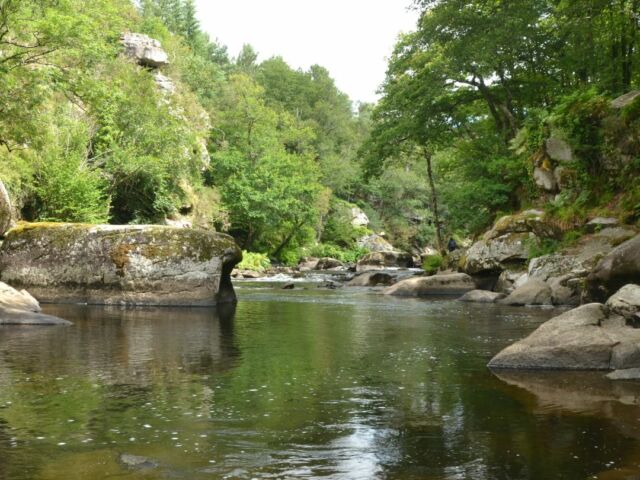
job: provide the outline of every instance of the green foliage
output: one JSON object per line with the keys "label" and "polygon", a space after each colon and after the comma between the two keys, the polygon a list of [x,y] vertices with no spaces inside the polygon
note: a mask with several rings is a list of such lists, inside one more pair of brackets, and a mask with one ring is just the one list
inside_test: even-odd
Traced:
{"label": "green foliage", "polygon": [[561,247],[560,242],[554,239],[546,238],[540,239],[533,239],[526,242],[526,244],[528,251],[528,258],[529,260],[546,255],[552,254],[558,251]]}
{"label": "green foliage", "polygon": [[267,255],[259,253],[253,252],[243,251],[243,258],[241,262],[236,266],[237,269],[244,270],[249,270],[258,272],[262,273],[271,267],[271,262]]}
{"label": "green foliage", "polygon": [[309,255],[315,257],[321,258],[322,257],[327,257],[334,258],[344,263],[355,263],[361,257],[369,252],[367,249],[355,246],[351,248],[344,248],[334,244],[328,243],[320,243],[308,249]]}
{"label": "green foliage", "polygon": [[443,261],[443,257],[440,255],[429,255],[424,258],[422,265],[423,271],[424,269],[427,274],[431,275],[436,273],[442,265]]}

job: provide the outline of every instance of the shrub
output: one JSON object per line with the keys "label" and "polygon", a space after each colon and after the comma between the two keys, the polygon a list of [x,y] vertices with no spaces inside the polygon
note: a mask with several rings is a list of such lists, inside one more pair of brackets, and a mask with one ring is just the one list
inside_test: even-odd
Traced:
{"label": "shrub", "polygon": [[430,255],[425,257],[422,264],[422,268],[424,269],[427,274],[434,274],[438,271],[441,266],[443,262],[443,257],[440,255]]}
{"label": "shrub", "polygon": [[259,272],[263,272],[268,269],[271,265],[269,258],[264,254],[253,252],[243,251],[243,260],[238,264],[236,268],[243,270],[249,270]]}

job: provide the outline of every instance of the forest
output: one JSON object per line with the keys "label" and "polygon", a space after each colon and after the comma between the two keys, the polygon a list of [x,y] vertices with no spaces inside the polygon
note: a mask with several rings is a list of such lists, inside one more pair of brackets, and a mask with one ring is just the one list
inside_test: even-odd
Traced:
{"label": "forest", "polygon": [[[394,49],[378,104],[354,104],[335,84],[330,72],[318,64],[305,71],[292,68],[281,56],[259,60],[260,46],[245,45],[236,58],[201,29],[193,0],[94,0],[0,0],[0,175],[21,218],[28,220],[92,223],[141,224],[187,221],[194,226],[230,233],[243,249],[291,266],[306,256],[328,256],[351,262],[364,252],[356,240],[370,232],[383,232],[395,248],[416,252],[429,245],[442,250],[448,236],[463,241],[483,233],[499,215],[532,207],[543,208],[568,232],[591,214],[609,214],[635,224],[640,217],[640,184],[627,181],[640,171],[640,141],[635,133],[640,122],[640,97],[624,106],[616,122],[611,123],[611,100],[632,90],[639,81],[638,0],[533,0],[525,2],[474,0],[418,0],[410,6],[421,13],[415,30],[401,35]],[[143,33],[160,42],[170,60],[160,71],[141,67],[121,53],[123,32]],[[534,175],[551,169],[544,142],[550,135],[561,137],[576,152],[557,192],[541,191]],[[371,220],[368,227],[353,227],[350,215],[352,206],[359,206]],[[626,145],[622,156],[616,149],[621,141]]]}

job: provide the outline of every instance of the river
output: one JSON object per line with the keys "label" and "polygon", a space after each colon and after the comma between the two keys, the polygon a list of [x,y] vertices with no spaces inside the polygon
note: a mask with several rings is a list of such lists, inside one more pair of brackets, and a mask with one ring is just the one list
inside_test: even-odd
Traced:
{"label": "river", "polygon": [[[484,365],[500,349],[530,332],[557,312],[552,310],[465,304],[448,299],[393,299],[367,289],[324,289],[300,282],[294,290],[281,290],[278,283],[239,283],[237,308],[209,309],[123,308],[47,305],[45,311],[74,321],[74,327],[0,327],[0,479],[222,479],[283,478],[480,480],[489,479],[631,479],[640,471],[640,390],[635,383],[612,384],[599,373],[491,373]],[[145,469],[128,464],[122,454],[146,457]]]}

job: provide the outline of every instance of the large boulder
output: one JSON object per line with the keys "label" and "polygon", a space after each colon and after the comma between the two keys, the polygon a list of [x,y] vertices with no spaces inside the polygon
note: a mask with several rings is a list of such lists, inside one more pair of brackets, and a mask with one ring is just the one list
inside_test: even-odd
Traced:
{"label": "large boulder", "polygon": [[473,275],[492,273],[498,275],[505,270],[523,270],[528,260],[530,244],[541,238],[552,238],[558,236],[558,229],[544,219],[543,212],[536,210],[529,210],[513,215],[505,216],[496,221],[492,229],[485,233],[482,239],[471,246],[466,253],[463,269],[464,272]]}
{"label": "large boulder", "polygon": [[508,233],[496,238],[481,240],[475,243],[467,250],[462,270],[467,273],[473,275],[479,274],[494,273],[498,274],[505,269],[520,268],[525,266],[528,259],[529,243],[535,241],[537,237],[532,233]]}
{"label": "large boulder", "polygon": [[421,296],[442,295],[461,295],[475,289],[476,285],[471,277],[463,273],[454,273],[452,274],[441,274],[430,276],[413,277],[399,282],[383,291],[386,295],[419,297]]}
{"label": "large boulder", "polygon": [[241,251],[230,236],[202,230],[176,228],[165,226],[132,226],[36,223],[32,224],[20,224],[9,232],[0,250],[0,279],[17,287],[26,288],[41,301],[101,304],[168,305],[208,305],[236,301],[230,278],[231,270],[241,259]]}
{"label": "large boulder", "polygon": [[527,272],[520,270],[504,270],[500,275],[494,287],[495,291],[501,293],[508,295],[525,282],[528,278]]}
{"label": "large boulder", "polygon": [[635,321],[640,310],[640,286],[635,284],[628,284],[623,287],[611,297],[607,301],[606,306],[609,308],[610,312],[623,317],[628,321]]}
{"label": "large boulder", "polygon": [[338,260],[334,258],[327,257],[323,257],[318,260],[315,267],[316,270],[329,270],[343,267],[345,265]]}
{"label": "large boulder", "polygon": [[139,65],[152,68],[158,68],[169,64],[169,59],[167,54],[162,48],[160,42],[146,35],[138,33],[126,33],[122,36],[121,41],[124,47],[125,54],[135,60]]}
{"label": "large boulder", "polygon": [[368,271],[360,274],[356,276],[346,284],[346,286],[357,287],[365,287],[388,286],[396,282],[397,277],[386,272],[374,271]]}
{"label": "large boulder", "polygon": [[356,271],[359,272],[376,269],[397,268],[409,268],[413,266],[413,260],[410,254],[404,252],[390,251],[392,252],[384,251],[380,252],[372,252],[365,255],[357,261]]}
{"label": "large boulder", "polygon": [[588,301],[605,301],[618,290],[625,285],[629,283],[636,283],[640,282],[640,235],[636,235],[635,237],[623,243],[616,247],[600,260],[591,272],[586,279],[584,299]]}
{"label": "large boulder", "polygon": [[553,160],[560,162],[571,162],[573,159],[573,155],[572,150],[569,144],[565,141],[556,137],[552,137],[547,139],[545,143],[545,149],[548,156]]}
{"label": "large boulder", "polygon": [[12,207],[10,198],[8,193],[2,181],[0,179],[0,236],[4,235],[7,230],[11,227],[12,223]]}
{"label": "large boulder", "polygon": [[0,281],[0,325],[69,325],[72,323],[54,316],[42,314],[39,303],[25,290],[19,291]]}
{"label": "large boulder", "polygon": [[541,167],[535,167],[533,172],[533,176],[535,184],[540,188],[548,192],[556,192],[558,189],[558,184],[555,176],[553,171],[545,169]]}
{"label": "large boulder", "polygon": [[357,245],[361,248],[367,249],[371,252],[394,252],[395,250],[394,246],[383,237],[377,234],[369,234],[371,235],[366,235],[357,240]]}
{"label": "large boulder", "polygon": [[606,305],[594,303],[581,306],[556,317],[543,324],[528,337],[504,349],[489,362],[489,367],[500,368],[597,370],[640,368],[640,329],[634,327],[633,318],[637,317],[640,307],[640,287],[636,285],[628,285],[615,294]]}
{"label": "large boulder", "polygon": [[517,288],[506,297],[499,302],[503,304],[517,306],[542,305],[552,305],[552,290],[546,282],[539,280],[530,278],[522,285]]}

